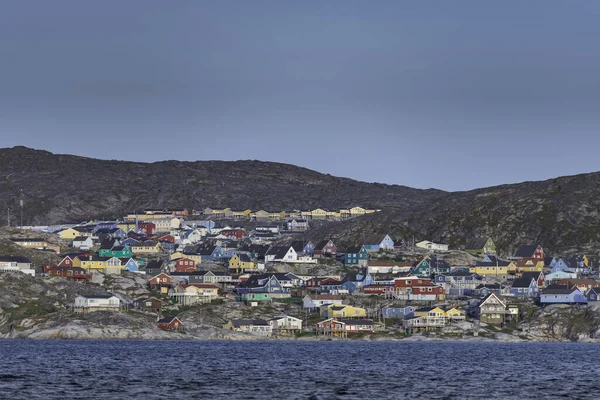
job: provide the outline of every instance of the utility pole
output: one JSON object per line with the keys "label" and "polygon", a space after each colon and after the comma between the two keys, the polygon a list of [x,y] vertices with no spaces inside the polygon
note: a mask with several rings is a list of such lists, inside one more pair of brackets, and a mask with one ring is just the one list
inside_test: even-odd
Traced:
{"label": "utility pole", "polygon": [[7,210],[7,226],[10,227],[10,206]]}
{"label": "utility pole", "polygon": [[21,215],[21,231],[23,228],[23,209],[24,205],[23,194],[23,189],[21,189],[20,203]]}

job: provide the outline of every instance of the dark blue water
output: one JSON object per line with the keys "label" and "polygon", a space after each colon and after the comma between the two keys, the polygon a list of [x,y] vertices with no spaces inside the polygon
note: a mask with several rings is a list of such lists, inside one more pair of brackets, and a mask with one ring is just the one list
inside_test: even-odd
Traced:
{"label": "dark blue water", "polygon": [[348,399],[396,399],[401,398],[434,399],[488,399],[600,398],[600,369],[597,361],[600,344],[538,344],[434,342],[237,342],[145,341],[30,341],[0,340],[0,399],[162,399],[166,398],[317,399],[343,398]]}

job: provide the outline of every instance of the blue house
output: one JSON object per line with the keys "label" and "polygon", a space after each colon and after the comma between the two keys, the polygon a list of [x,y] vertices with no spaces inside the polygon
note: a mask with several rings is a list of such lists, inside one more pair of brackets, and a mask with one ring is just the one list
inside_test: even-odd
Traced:
{"label": "blue house", "polygon": [[560,271],[570,272],[574,272],[566,262],[562,259],[558,259],[554,264],[552,267],[552,271],[550,272],[554,273]]}
{"label": "blue house", "polygon": [[309,255],[312,256],[315,248],[315,244],[314,243],[310,241],[306,242],[307,241],[296,240],[298,241],[293,241],[291,245],[294,249],[297,254]]}
{"label": "blue house", "polygon": [[133,246],[138,242],[136,239],[132,238],[128,238],[121,241],[120,242],[121,245],[124,246],[132,247]]}
{"label": "blue house", "polygon": [[95,233],[99,230],[108,230],[112,229],[117,228],[118,224],[118,222],[115,222],[109,221],[107,222],[102,222],[97,224],[94,228],[93,233]]}
{"label": "blue house", "polygon": [[394,242],[390,236],[386,234],[385,236],[372,236],[365,240],[364,246],[367,251],[376,252],[380,250],[394,250]]}
{"label": "blue house", "polygon": [[512,285],[511,292],[515,297],[524,298],[528,298],[537,297],[538,293],[538,285],[536,279],[529,277],[522,277],[514,280]]}
{"label": "blue house", "polygon": [[246,293],[269,293],[273,298],[282,297],[290,297],[291,293],[291,288],[283,286],[277,278],[276,276],[272,275],[263,276],[253,275],[246,281],[241,283],[236,289],[236,293],[239,295]]}
{"label": "blue house", "polygon": [[408,306],[404,307],[385,307],[381,310],[383,318],[393,318],[402,319],[409,318],[413,316],[416,308],[412,306]]}
{"label": "blue house", "polygon": [[347,249],[347,250],[344,256],[344,266],[367,266],[369,257],[368,253],[364,246],[355,246]]}
{"label": "blue house", "polygon": [[320,286],[319,290],[321,294],[331,294],[335,295],[346,291],[350,294],[354,293],[357,289],[357,286],[353,282],[346,280],[340,281],[332,280],[328,280]]}
{"label": "blue house", "polygon": [[139,265],[137,261],[133,258],[122,258],[124,259],[119,259],[121,260],[121,264],[124,265],[124,270],[131,271],[129,272],[134,272],[139,271]]}
{"label": "blue house", "polygon": [[563,285],[551,284],[540,293],[540,304],[583,304],[587,303],[587,299],[581,291],[569,285]]}
{"label": "blue house", "polygon": [[343,280],[348,281],[353,283],[356,287],[360,287],[374,284],[373,276],[369,273],[351,271],[351,272],[347,273]]}

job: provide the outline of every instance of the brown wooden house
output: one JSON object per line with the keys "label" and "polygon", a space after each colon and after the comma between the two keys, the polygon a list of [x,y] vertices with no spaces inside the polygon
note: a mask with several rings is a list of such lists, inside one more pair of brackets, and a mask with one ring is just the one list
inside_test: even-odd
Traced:
{"label": "brown wooden house", "polygon": [[162,310],[163,302],[159,299],[151,297],[153,298],[149,298],[139,299],[134,302],[135,308],[142,311],[150,312],[159,314]]}
{"label": "brown wooden house", "polygon": [[184,329],[182,321],[178,319],[180,318],[174,317],[167,317],[157,321],[157,326],[159,329],[168,330],[182,330]]}

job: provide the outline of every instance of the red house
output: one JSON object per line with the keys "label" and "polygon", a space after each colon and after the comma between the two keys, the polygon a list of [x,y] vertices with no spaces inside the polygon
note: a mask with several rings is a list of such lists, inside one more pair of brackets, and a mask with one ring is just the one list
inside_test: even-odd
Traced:
{"label": "red house", "polygon": [[162,319],[157,322],[157,326],[159,329],[168,330],[183,330],[183,323],[176,317],[167,317]]}
{"label": "red house", "polygon": [[59,277],[76,282],[86,283],[92,278],[92,274],[87,273],[87,271],[82,268],[78,267],[63,267],[51,265],[44,265],[44,272],[50,276],[55,277]]}
{"label": "red house", "polygon": [[323,277],[316,277],[308,280],[307,280],[305,284],[307,288],[312,289],[316,289],[320,288],[323,283],[324,282],[331,281],[335,281],[335,279]]}
{"label": "red house", "polygon": [[172,283],[171,277],[165,273],[160,273],[150,279],[149,284],[152,286],[170,286]]}
{"label": "red house", "polygon": [[321,257],[323,256],[328,257],[335,256],[337,252],[337,247],[332,240],[324,240],[317,243],[313,251],[313,257]]}
{"label": "red house", "polygon": [[241,229],[227,229],[221,231],[220,234],[221,235],[231,238],[240,239],[244,237],[245,235],[245,230]]}
{"label": "red house", "polygon": [[150,222],[139,222],[138,225],[138,233],[144,234],[147,235],[152,235],[156,230],[156,226],[154,223]]}
{"label": "red house", "polygon": [[61,261],[59,262],[57,266],[62,267],[70,267],[74,265],[74,261],[76,257],[80,259],[83,257],[88,257],[92,255],[93,254],[87,253],[71,253],[66,255],[65,255]]}
{"label": "red house", "polygon": [[373,295],[380,295],[384,294],[387,290],[391,290],[393,289],[389,286],[381,285],[369,285],[361,287],[364,294]]}
{"label": "red house", "polygon": [[165,235],[158,238],[157,241],[161,242],[165,242],[173,244],[175,243],[175,238],[171,235]]}
{"label": "red house", "polygon": [[544,261],[545,257],[544,251],[542,247],[538,245],[522,245],[517,249],[513,258],[517,259],[526,258],[532,258],[538,261]]}
{"label": "red house", "polygon": [[195,272],[196,270],[196,265],[195,261],[188,258],[181,258],[176,261],[175,266],[175,272],[181,272],[186,273]]}

